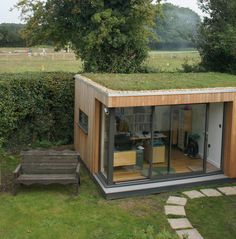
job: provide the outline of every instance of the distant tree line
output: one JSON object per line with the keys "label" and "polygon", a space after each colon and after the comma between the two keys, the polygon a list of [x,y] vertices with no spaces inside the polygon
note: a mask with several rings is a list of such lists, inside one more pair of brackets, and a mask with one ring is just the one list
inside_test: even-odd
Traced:
{"label": "distant tree line", "polygon": [[161,12],[156,19],[156,23],[154,27],[154,32],[158,40],[152,40],[150,44],[151,49],[155,50],[159,49],[166,50],[175,50],[187,48],[195,48],[193,39],[196,37],[198,30],[199,25],[201,24],[201,20],[199,15],[190,9],[188,8],[179,7],[169,3],[165,3],[167,4],[162,4]]}
{"label": "distant tree line", "polygon": [[26,46],[26,42],[20,34],[20,32],[24,27],[24,25],[23,24],[19,24],[3,23],[4,24],[0,24],[0,47],[24,47]]}

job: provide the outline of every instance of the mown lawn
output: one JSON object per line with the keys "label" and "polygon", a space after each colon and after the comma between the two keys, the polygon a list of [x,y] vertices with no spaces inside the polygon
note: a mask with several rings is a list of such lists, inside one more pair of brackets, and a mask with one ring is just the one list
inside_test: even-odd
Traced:
{"label": "mown lawn", "polygon": [[[17,73],[33,71],[34,72],[42,71],[46,72],[57,71],[72,72],[74,73],[81,72],[83,68],[82,62],[76,59],[75,55],[73,53],[55,52],[49,48],[46,49],[47,54],[44,57],[41,53],[42,53],[42,48],[33,48],[33,56],[28,56],[26,48],[0,48],[0,73]],[[144,65],[150,68],[155,71],[162,72],[175,72],[182,68],[182,64],[187,62],[190,64],[199,62],[200,60],[199,54],[195,51],[161,52],[153,51],[149,53],[149,56]]]}
{"label": "mown lawn", "polygon": [[193,225],[201,232],[202,236],[206,239],[232,239],[236,238],[236,196],[222,196],[224,197],[210,198],[206,198],[200,199],[190,200],[187,205],[186,210],[188,217]]}
{"label": "mown lawn", "polygon": [[153,227],[155,234],[165,230],[171,231],[165,216],[163,207],[167,198],[168,194],[154,195],[152,196],[140,197],[111,201],[106,201],[99,193],[96,186],[89,177],[86,171],[82,169],[82,181],[81,192],[79,196],[73,196],[73,186],[38,186],[22,187],[19,192],[15,197],[8,193],[4,193],[0,194],[0,239],[21,238],[33,238],[68,239],[72,238],[85,239],[139,239],[136,234],[141,235],[149,226]]}
{"label": "mown lawn", "polygon": [[[82,166],[81,175],[81,187],[79,196],[74,196],[74,186],[62,186],[58,185],[48,186],[23,186],[19,188],[17,196],[12,196],[10,192],[0,193],[0,239],[22,238],[43,239],[72,239],[76,238],[81,239],[168,239],[171,237],[146,237],[144,232],[151,228],[155,236],[164,232],[172,235],[171,239],[177,239],[176,235],[170,227],[164,212],[164,207],[169,196],[183,196],[183,194],[179,191],[139,197],[133,197],[122,199],[109,201],[104,199],[101,195],[96,185],[89,176],[87,171]],[[205,198],[189,200],[186,207],[187,216],[194,227],[198,229],[205,239],[231,239],[236,238],[236,196],[223,196],[215,198]],[[18,156],[5,156],[0,154],[0,167],[9,173],[14,169],[20,160]],[[207,188],[216,188],[220,185],[204,186],[194,187],[194,189]]]}
{"label": "mown lawn", "polygon": [[[83,168],[82,171],[82,182],[80,196],[73,195],[74,190],[73,186],[39,186],[21,187],[18,193],[15,197],[8,193],[0,193],[0,239],[22,238],[27,239],[27,238],[74,239],[74,238],[83,239],[152,239],[152,237],[144,237],[146,230],[151,227],[156,235],[161,232],[165,231],[172,234],[172,239],[178,239],[169,226],[164,211],[164,206],[169,195],[174,195],[181,196],[181,192],[162,193],[162,194],[108,201],[101,196],[96,186]],[[208,198],[189,200],[186,209],[187,215],[194,227],[198,229],[205,239],[231,239],[236,238],[236,197],[223,196],[218,198]],[[165,239],[165,237],[156,237],[155,239]]]}

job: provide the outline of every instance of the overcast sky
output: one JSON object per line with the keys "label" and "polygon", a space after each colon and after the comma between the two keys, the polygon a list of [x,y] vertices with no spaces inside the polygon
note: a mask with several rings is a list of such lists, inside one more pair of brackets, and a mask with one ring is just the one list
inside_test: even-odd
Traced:
{"label": "overcast sky", "polygon": [[[18,0],[0,0],[0,23],[4,23],[2,22],[9,23],[20,23],[19,12],[18,12],[15,10],[11,12],[10,9],[16,4]],[[201,11],[198,9],[197,0],[163,0],[163,2],[170,2],[176,5],[178,5],[182,7],[189,7],[200,15],[202,15]]]}

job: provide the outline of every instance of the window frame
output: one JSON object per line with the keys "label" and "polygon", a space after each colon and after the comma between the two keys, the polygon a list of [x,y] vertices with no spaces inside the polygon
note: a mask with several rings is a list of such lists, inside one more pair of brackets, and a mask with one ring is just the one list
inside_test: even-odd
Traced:
{"label": "window frame", "polygon": [[[88,135],[89,125],[89,120],[88,116],[85,112],[80,109],[79,110],[78,122],[77,124],[80,129],[87,135]],[[85,121],[85,122],[82,121],[86,120]],[[82,118],[80,117],[83,116]]]}

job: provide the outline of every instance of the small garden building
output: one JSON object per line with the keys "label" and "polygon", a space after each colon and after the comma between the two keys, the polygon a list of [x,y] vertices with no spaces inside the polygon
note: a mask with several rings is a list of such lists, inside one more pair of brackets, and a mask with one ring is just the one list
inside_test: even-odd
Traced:
{"label": "small garden building", "polygon": [[75,148],[79,153],[82,160],[107,198],[117,198],[132,195],[160,192],[173,188],[210,182],[229,181],[236,178],[236,77],[231,75],[210,73],[186,74],[133,74],[129,75],[95,74],[79,75],[75,76],[75,119],[74,128]]}

